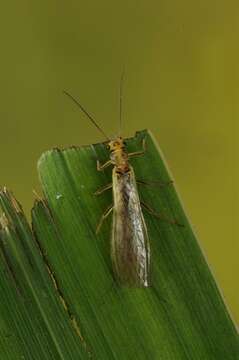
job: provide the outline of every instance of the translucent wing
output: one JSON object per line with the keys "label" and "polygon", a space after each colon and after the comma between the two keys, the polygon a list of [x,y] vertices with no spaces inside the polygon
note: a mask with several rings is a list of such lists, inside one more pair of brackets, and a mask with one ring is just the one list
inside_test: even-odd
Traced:
{"label": "translucent wing", "polygon": [[149,273],[150,251],[147,230],[140,203],[134,172],[132,166],[127,173],[117,173],[115,168],[113,171],[113,195],[114,199],[113,218],[111,252],[113,267],[117,278],[121,284],[126,286],[145,287],[149,286]]}

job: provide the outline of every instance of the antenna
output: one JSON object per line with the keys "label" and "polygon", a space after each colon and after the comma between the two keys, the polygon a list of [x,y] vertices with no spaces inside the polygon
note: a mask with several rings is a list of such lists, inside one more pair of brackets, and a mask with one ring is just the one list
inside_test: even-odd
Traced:
{"label": "antenna", "polygon": [[123,84],[125,72],[124,67],[121,75],[120,84],[119,104],[119,136],[121,136],[122,130],[122,104],[123,94],[122,96],[123,88]]}
{"label": "antenna", "polygon": [[82,111],[89,119],[94,125],[104,136],[109,142],[110,140],[109,138],[105,133],[96,122],[93,118],[83,107],[71,94],[64,90],[63,89],[63,93],[71,99]]}

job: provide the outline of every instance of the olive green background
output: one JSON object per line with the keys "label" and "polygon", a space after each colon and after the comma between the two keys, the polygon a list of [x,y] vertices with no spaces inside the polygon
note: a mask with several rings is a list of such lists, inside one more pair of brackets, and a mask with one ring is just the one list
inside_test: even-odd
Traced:
{"label": "olive green background", "polygon": [[41,153],[51,147],[86,144],[101,141],[102,137],[81,112],[62,93],[63,88],[80,98],[81,102],[96,119],[110,136],[117,134],[119,114],[119,82],[123,66],[126,72],[123,99],[123,136],[132,136],[137,130],[148,128],[152,130],[162,149],[175,179],[186,209],[200,239],[200,243],[235,320],[239,321],[238,244],[238,175],[237,154],[238,130],[237,125],[239,109],[238,103],[239,53],[238,41],[239,31],[239,5],[237,1],[164,1],[119,1],[57,1],[47,0],[37,1],[15,0],[1,4],[0,26],[1,42],[0,71],[1,86],[0,127],[1,131],[0,148],[0,186],[6,185],[12,189],[28,215],[33,201],[32,189],[40,190],[36,167],[36,163]]}

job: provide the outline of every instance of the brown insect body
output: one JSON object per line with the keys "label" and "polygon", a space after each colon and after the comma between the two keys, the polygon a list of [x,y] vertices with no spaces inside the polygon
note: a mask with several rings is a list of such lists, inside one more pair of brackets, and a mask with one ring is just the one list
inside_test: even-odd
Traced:
{"label": "brown insect body", "polygon": [[138,194],[136,181],[133,168],[129,163],[130,154],[126,152],[123,140],[120,136],[118,138],[109,142],[109,148],[111,152],[110,160],[114,167],[112,175],[112,183],[114,203],[113,206],[113,219],[111,245],[111,254],[113,267],[116,277],[121,284],[125,286],[142,287],[149,287],[149,273],[150,251],[147,230],[142,211]]}

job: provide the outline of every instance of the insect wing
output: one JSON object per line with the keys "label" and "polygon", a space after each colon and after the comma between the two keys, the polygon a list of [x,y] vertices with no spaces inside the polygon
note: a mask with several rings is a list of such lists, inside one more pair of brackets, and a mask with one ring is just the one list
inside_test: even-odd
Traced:
{"label": "insect wing", "polygon": [[130,167],[128,172],[122,174],[113,169],[113,192],[114,202],[113,217],[112,236],[111,253],[113,266],[115,274],[121,285],[136,287],[149,287],[149,273],[150,251],[147,230],[140,203],[134,172],[132,167]]}

